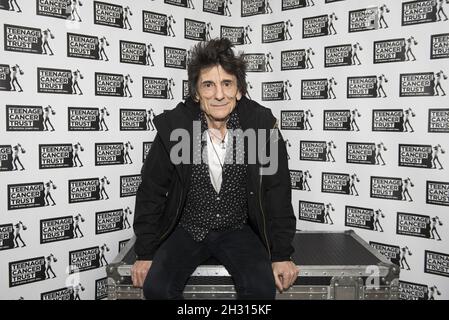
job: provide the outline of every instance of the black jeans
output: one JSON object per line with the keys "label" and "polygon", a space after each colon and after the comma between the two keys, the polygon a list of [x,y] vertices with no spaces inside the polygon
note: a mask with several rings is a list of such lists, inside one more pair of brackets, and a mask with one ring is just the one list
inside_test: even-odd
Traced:
{"label": "black jeans", "polygon": [[212,256],[223,264],[233,278],[238,299],[274,299],[276,292],[275,283],[270,260],[267,251],[258,237],[247,224],[242,229],[220,232],[212,230],[202,242],[196,242],[187,231],[178,226],[172,234],[165,240],[156,253],[149,271],[143,285],[143,291],[146,299],[182,299],[182,293],[186,283],[196,267]]}

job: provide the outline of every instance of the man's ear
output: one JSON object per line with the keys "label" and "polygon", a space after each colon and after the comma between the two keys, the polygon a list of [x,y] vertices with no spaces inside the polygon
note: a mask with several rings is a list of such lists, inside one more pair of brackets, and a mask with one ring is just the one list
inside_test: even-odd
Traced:
{"label": "man's ear", "polygon": [[240,100],[242,97],[241,91],[239,89],[236,96],[237,100]]}

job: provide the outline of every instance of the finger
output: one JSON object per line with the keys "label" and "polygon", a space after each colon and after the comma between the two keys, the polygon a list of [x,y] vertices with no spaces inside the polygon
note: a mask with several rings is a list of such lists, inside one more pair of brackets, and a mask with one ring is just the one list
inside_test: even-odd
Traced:
{"label": "finger", "polygon": [[293,286],[296,281],[297,277],[297,274],[298,273],[294,272],[291,279],[290,286],[290,287]]}
{"label": "finger", "polygon": [[274,274],[275,283],[276,287],[279,291],[281,293],[283,292],[283,288],[281,280],[282,276],[279,274]]}
{"label": "finger", "polygon": [[134,268],[131,268],[131,276],[132,282],[134,286],[136,285],[136,281],[135,272]]}
{"label": "finger", "polygon": [[291,280],[290,281],[290,277],[289,273],[285,273],[283,276],[282,280],[282,284],[284,289],[285,290],[289,288],[289,284]]}
{"label": "finger", "polygon": [[145,279],[146,274],[145,271],[141,270],[138,275],[138,287],[142,287],[143,285],[143,283]]}

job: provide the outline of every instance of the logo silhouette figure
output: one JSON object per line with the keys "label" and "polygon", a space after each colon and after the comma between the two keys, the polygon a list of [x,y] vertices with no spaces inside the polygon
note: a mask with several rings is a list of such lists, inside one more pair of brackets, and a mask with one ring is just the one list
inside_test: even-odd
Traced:
{"label": "logo silhouette figure", "polygon": [[406,61],[409,61],[410,59],[409,54],[411,55],[413,60],[411,61],[416,61],[416,58],[413,53],[411,48],[414,44],[415,46],[419,43],[413,38],[415,37],[412,36],[408,38],[406,44]]}
{"label": "logo silhouette figure", "polygon": [[155,127],[153,123],[153,120],[155,116],[155,114],[152,108],[148,110],[147,109],[146,116],[146,129],[149,130],[154,131],[155,129]]}
{"label": "logo silhouette figure", "polygon": [[105,257],[105,251],[107,252],[111,251],[110,250],[106,244],[103,244],[100,248],[100,267],[105,266],[103,265],[108,265],[108,263]]}
{"label": "logo silhouette figure", "polygon": [[14,3],[17,8],[17,12],[19,13],[23,12],[22,11],[19,5],[16,0],[9,0],[9,11],[16,11],[14,5]]}
{"label": "logo silhouette figure", "polygon": [[[388,28],[388,25],[384,18],[385,14],[390,12],[389,8],[384,4],[383,5],[379,7],[379,18],[378,22],[379,24],[379,28]],[[385,27],[383,25],[384,23]]]}
{"label": "logo silhouette figure", "polygon": [[124,29],[128,29],[129,26],[129,30],[132,30],[132,28],[129,21],[128,16],[132,16],[134,14],[131,11],[129,6],[123,8],[123,25]]}
{"label": "logo silhouette figure", "polygon": [[24,148],[22,147],[20,143],[19,143],[13,147],[13,159],[12,163],[13,165],[13,169],[11,170],[15,171],[18,170],[17,166],[17,162],[21,167],[20,171],[26,170],[25,169],[20,160],[19,154],[23,154],[26,152]]}
{"label": "logo silhouette figure", "polygon": [[436,228],[438,224],[438,226],[442,226],[443,224],[440,220],[438,216],[436,216],[431,219],[431,224],[430,239],[435,239],[435,234],[438,238],[437,241],[441,241],[441,238]]}
{"label": "logo silhouette figure", "polygon": [[174,97],[172,91],[172,87],[176,86],[175,85],[175,83],[173,79],[174,78],[170,78],[168,81],[167,95],[167,99],[174,99]]}
{"label": "logo silhouette figure", "polygon": [[444,90],[441,85],[441,81],[442,79],[446,80],[447,78],[447,77],[441,69],[439,72],[435,73],[435,84],[434,89],[436,97],[437,96],[439,96],[439,88],[442,92],[442,96],[445,96],[446,94]]}
{"label": "logo silhouette figure", "polygon": [[437,295],[441,295],[441,293],[438,289],[437,286],[433,285],[435,286],[430,287],[429,290],[428,300],[435,300],[434,295],[435,297],[435,292]]}
{"label": "logo silhouette figure", "polygon": [[[105,50],[105,46],[109,46],[109,42],[107,40],[105,36],[104,36],[99,39],[99,50],[100,60],[110,61],[109,60]],[[103,57],[104,54],[104,59]]]}
{"label": "logo silhouette figure", "polygon": [[265,71],[273,72],[273,68],[271,67],[270,60],[273,60],[274,58],[270,51],[269,53],[265,55],[265,60],[264,58],[265,64]]}
{"label": "logo silhouette figure", "polygon": [[335,211],[335,210],[331,203],[327,203],[325,206],[325,216],[324,214],[325,223],[328,224],[332,225],[334,224],[333,221],[330,216],[330,211]]}
{"label": "logo silhouette figure", "polygon": [[105,189],[105,184],[110,184],[110,181],[104,175],[104,177],[100,179],[100,200],[103,200],[105,195],[106,197],[105,201],[106,200],[110,199]]}
{"label": "logo silhouette figure", "polygon": [[360,181],[356,174],[352,174],[350,177],[350,195],[354,195],[354,191],[355,192],[355,196],[359,196],[358,192],[355,186],[356,182],[360,182]]}
{"label": "logo silhouette figure", "polygon": [[249,44],[247,43],[251,44],[252,42],[249,36],[249,32],[252,32],[253,31],[251,27],[248,24],[246,27],[245,26],[243,31],[244,33],[244,44]]}
{"label": "logo silhouette figure", "polygon": [[332,99],[336,99],[336,96],[333,90],[333,86],[336,85],[337,85],[337,83],[334,78],[335,77],[331,77],[327,82],[328,90],[328,99],[331,99],[332,96]]}
{"label": "logo silhouette figure", "polygon": [[17,85],[19,88],[18,92],[23,92],[23,90],[19,82],[18,81],[18,74],[21,75],[25,74],[18,64],[16,64],[10,68],[11,70],[11,79],[10,83],[11,87],[11,91],[16,91],[16,89],[15,85]]}
{"label": "logo silhouette figure", "polygon": [[311,191],[310,187],[308,183],[307,179],[311,179],[312,177],[312,176],[308,170],[307,169],[304,173],[303,178],[303,190],[306,190],[307,187],[307,191]]}
{"label": "logo silhouette figure", "polygon": [[386,165],[385,164],[385,162],[382,156],[381,152],[383,151],[387,151],[387,149],[384,144],[383,142],[378,143],[380,144],[376,144],[376,149],[375,154],[376,152],[375,158],[377,166],[379,163],[379,158],[382,162],[382,166]]}
{"label": "logo silhouette figure", "polygon": [[55,37],[51,32],[51,30],[47,28],[46,30],[42,30],[42,37],[41,35],[42,41],[42,48],[43,54],[47,54],[47,48],[50,52],[50,56],[53,56],[54,54],[49,44],[48,39],[50,36],[50,39],[54,39]]}
{"label": "logo silhouette figure", "polygon": [[[444,21],[447,21],[448,19],[447,15],[445,14],[443,6],[444,6],[444,0],[438,0],[437,9],[437,21],[441,21],[441,18],[440,13],[443,14],[444,18]],[[449,0],[446,0],[446,4],[449,4]]]}
{"label": "logo silhouette figure", "polygon": [[21,230],[27,230],[27,227],[21,222],[23,221],[20,221],[13,226],[15,227],[14,234],[14,248],[20,247],[19,246],[18,241],[19,239],[22,245],[21,246],[21,247],[25,247],[26,245],[21,236]]}
{"label": "logo silhouette figure", "polygon": [[81,300],[79,294],[80,290],[83,291],[86,289],[81,285],[83,284],[79,283],[77,285],[72,288],[74,297],[74,300]]}
{"label": "logo silhouette figure", "polygon": [[79,91],[79,95],[83,95],[83,93],[78,83],[78,79],[81,79],[81,81],[84,77],[81,73],[79,69],[77,69],[77,70],[73,72],[73,79],[72,90],[73,94],[77,94],[77,88]]}
{"label": "logo silhouette figure", "polygon": [[131,226],[128,220],[128,215],[132,215],[132,212],[129,207],[126,207],[123,211],[123,229],[131,228]]}
{"label": "logo silhouette figure", "polygon": [[290,33],[288,28],[294,26],[292,22],[291,22],[289,18],[288,20],[284,22],[284,40],[292,40],[292,37]]}
{"label": "logo silhouette figure", "polygon": [[[252,89],[253,89],[253,88],[252,84],[248,81],[246,81],[248,89]],[[251,100],[251,97],[249,93],[249,90],[247,90],[246,96]]]}
{"label": "logo silhouette figure", "polygon": [[107,125],[105,121],[105,116],[109,116],[110,115],[106,107],[104,107],[100,109],[100,119],[99,123],[100,127],[100,131],[107,131],[109,130]]}
{"label": "logo silhouette figure", "polygon": [[56,276],[51,266],[52,263],[56,263],[57,262],[57,258],[52,254],[50,254],[50,255],[46,257],[46,265],[45,269],[46,275],[46,279],[48,279],[50,278],[50,274],[49,273],[51,272],[53,276],[51,277],[53,278],[57,277]]}
{"label": "logo silhouette figure", "polygon": [[269,0],[265,0],[264,6],[265,8],[265,14],[273,13],[273,11],[270,5]]}
{"label": "logo silhouette figure", "polygon": [[386,98],[387,96],[383,88],[383,82],[388,83],[388,79],[386,78],[384,74],[378,76],[377,86],[377,95],[380,99],[381,95],[381,90],[383,94],[383,98]]}
{"label": "logo silhouette figure", "polygon": [[74,21],[76,17],[75,18],[75,13],[78,18],[78,21],[81,22],[82,22],[81,18],[78,11],[78,7],[83,5],[81,1],[77,0],[71,0],[71,20]]}
{"label": "logo silhouette figure", "polygon": [[154,63],[151,57],[151,53],[153,53],[156,51],[151,43],[150,44],[146,46],[145,52],[146,60],[146,65],[149,65],[154,66]]}
{"label": "logo silhouette figure", "polygon": [[329,162],[331,161],[330,159],[332,158],[332,162],[335,162],[335,158],[334,158],[332,153],[332,149],[336,149],[336,146],[333,141],[328,141],[326,145],[326,161]]}
{"label": "logo silhouette figure", "polygon": [[443,150],[440,144],[439,144],[433,147],[432,156],[432,168],[435,169],[436,169],[436,162],[440,165],[439,170],[442,170],[443,168],[440,161],[439,160],[439,156],[438,158],[439,153],[444,154],[445,152],[444,148]]}
{"label": "logo silhouette figure", "polygon": [[351,55],[352,61],[352,65],[354,65],[356,64],[355,60],[357,59],[357,64],[360,65],[361,65],[361,63],[358,57],[357,51],[362,51],[363,49],[359,43],[359,41],[352,46]]}
{"label": "logo silhouette figure", "polygon": [[381,209],[379,209],[375,211],[374,220],[374,230],[377,231],[384,232],[382,227],[380,223],[380,218],[378,217],[384,218],[386,218],[385,217]]}
{"label": "logo silhouette figure", "polygon": [[44,127],[44,131],[48,131],[48,127],[47,124],[51,127],[51,131],[55,131],[55,130],[50,120],[50,114],[53,115],[57,114],[49,104],[48,106],[44,108],[43,123]]}
{"label": "logo silhouette figure", "polygon": [[168,36],[176,37],[175,36],[175,34],[172,27],[172,24],[175,24],[176,22],[174,19],[173,15],[169,15],[171,16],[167,17],[167,24]]}
{"label": "logo silhouette figure", "polygon": [[45,206],[49,206],[49,202],[48,200],[49,198],[52,202],[52,206],[55,206],[56,204],[51,194],[51,190],[54,190],[58,187],[51,181],[53,180],[49,180],[45,185],[45,193],[44,198],[45,202]]}
{"label": "logo silhouette figure", "polygon": [[131,92],[129,88],[129,83],[133,83],[133,81],[129,74],[127,74],[123,79],[124,93],[124,97],[128,97],[128,93],[129,94],[129,98],[132,98],[132,96]]}
{"label": "logo silhouette figure", "polygon": [[314,66],[310,58],[311,55],[315,55],[314,50],[313,52],[312,48],[308,48],[306,51],[306,62],[305,60],[306,64],[306,69],[314,69]]}
{"label": "logo silhouette figure", "polygon": [[73,163],[74,167],[77,167],[79,162],[79,167],[83,167],[83,163],[81,161],[79,157],[79,152],[83,152],[84,150],[84,149],[78,141],[76,144],[73,144]]}
{"label": "logo silhouette figure", "polygon": [[410,121],[410,117],[415,117],[415,114],[411,108],[409,108],[404,110],[403,125],[403,130],[404,132],[408,132],[407,124],[409,126],[410,130],[410,132],[414,132],[414,130],[412,126],[411,125]]}
{"label": "logo silhouette figure", "polygon": [[[358,111],[358,109],[353,109],[350,114],[350,129],[351,131],[360,131],[360,130],[357,124],[356,119],[357,117],[361,117],[361,115]],[[356,129],[356,130],[354,128],[355,125]]]}
{"label": "logo silhouette figure", "polygon": [[130,157],[129,152],[130,148],[132,151],[134,148],[132,144],[129,141],[124,144],[124,158],[125,164],[128,164],[128,160],[131,165],[133,163],[131,158]]}
{"label": "logo silhouette figure", "polygon": [[291,98],[288,92],[288,87],[292,87],[292,86],[289,80],[285,80],[287,81],[284,81],[283,92],[283,100],[291,100]]}
{"label": "logo silhouette figure", "polygon": [[229,8],[229,4],[233,5],[231,0],[224,0],[224,15],[227,16],[231,17],[231,13]]}
{"label": "logo silhouette figure", "polygon": [[[84,236],[79,226],[80,222],[84,222],[86,220],[80,215],[82,214],[77,214],[79,215],[74,216],[73,225],[74,234],[74,238],[76,238],[80,237],[80,238],[84,237]],[[80,236],[78,236],[78,231],[80,234]]]}
{"label": "logo silhouette figure", "polygon": [[211,39],[210,31],[214,30],[213,29],[212,25],[209,21],[206,26],[206,41],[212,40]]}
{"label": "logo silhouette figure", "polygon": [[310,117],[314,117],[310,109],[309,109],[304,112],[304,129],[307,130],[312,130],[312,127],[309,120]]}
{"label": "logo silhouette figure", "polygon": [[413,255],[412,254],[412,253],[408,247],[409,246],[404,246],[406,247],[401,248],[400,257],[400,265],[401,269],[405,269],[404,264],[406,265],[408,271],[409,269],[410,271],[410,267],[406,259],[407,254],[409,256]]}
{"label": "logo silhouette figure", "polygon": [[331,13],[333,14],[328,15],[328,34],[330,35],[334,34],[334,35],[338,33],[334,27],[334,21],[337,21],[338,19],[338,18],[335,13]]}
{"label": "logo silhouette figure", "polygon": [[409,177],[403,180],[402,181],[401,188],[402,186],[402,200],[406,201],[408,195],[409,201],[410,202],[414,201],[413,200],[408,191],[409,187],[414,187],[414,185]]}

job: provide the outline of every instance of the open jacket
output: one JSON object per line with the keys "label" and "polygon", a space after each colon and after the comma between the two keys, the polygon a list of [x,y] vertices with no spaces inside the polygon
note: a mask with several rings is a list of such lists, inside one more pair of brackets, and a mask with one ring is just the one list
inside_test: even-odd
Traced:
{"label": "open jacket", "polygon": [[[179,103],[175,109],[165,112],[155,117],[153,121],[158,131],[141,171],[142,181],[137,191],[134,221],[133,225],[136,236],[135,251],[138,260],[152,260],[157,249],[164,240],[168,237],[180,220],[190,183],[191,171],[191,164],[182,163],[175,165],[170,161],[170,149],[180,141],[170,141],[170,134],[174,129],[183,128],[190,133],[190,146],[191,154],[193,149],[192,124],[200,112],[200,105],[188,97],[185,102]],[[288,164],[286,147],[278,129],[278,171],[272,175],[261,175],[259,170],[264,170],[260,164],[248,164],[247,177],[248,223],[258,235],[268,251],[271,261],[289,261],[294,250],[292,244],[296,226],[296,221],[291,203],[291,182]],[[251,129],[268,129],[266,136],[269,141],[270,130],[277,128],[277,120],[269,109],[243,96],[238,102],[236,108],[242,130]],[[270,146],[266,141],[266,147]]]}

